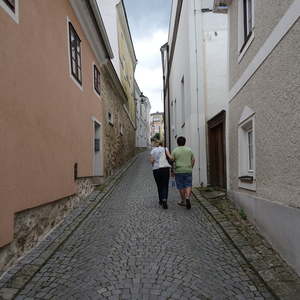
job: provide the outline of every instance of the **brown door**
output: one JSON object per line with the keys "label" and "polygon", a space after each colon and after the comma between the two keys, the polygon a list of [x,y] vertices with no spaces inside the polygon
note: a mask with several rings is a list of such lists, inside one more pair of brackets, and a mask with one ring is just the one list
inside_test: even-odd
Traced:
{"label": "brown door", "polygon": [[225,111],[223,111],[217,115],[208,122],[208,131],[209,153],[209,164],[208,168],[209,172],[209,183],[213,186],[217,186],[222,188],[226,188],[226,161],[225,152],[226,154],[225,147]]}

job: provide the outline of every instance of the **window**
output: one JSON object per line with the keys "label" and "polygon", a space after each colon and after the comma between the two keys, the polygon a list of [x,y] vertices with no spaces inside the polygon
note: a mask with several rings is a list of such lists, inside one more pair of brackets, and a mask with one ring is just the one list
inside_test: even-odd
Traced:
{"label": "window", "polygon": [[[243,18],[244,36],[244,45],[246,44],[249,38],[252,33],[252,0],[243,0]],[[243,48],[243,46],[241,50],[242,52]]]}
{"label": "window", "polygon": [[253,132],[252,128],[247,132],[248,148],[248,172],[253,172]]}
{"label": "window", "polygon": [[100,95],[101,91],[100,80],[100,73],[97,67],[96,66],[95,64],[94,66],[94,88],[97,94]]}
{"label": "window", "polygon": [[9,10],[10,8],[12,12],[15,13],[15,7],[16,9],[15,4],[15,0],[4,0],[4,2],[9,8]]}
{"label": "window", "polygon": [[113,114],[110,112],[108,112],[108,121],[110,125],[113,125]]}
{"label": "window", "polygon": [[254,0],[239,0],[238,13],[238,48],[240,55],[239,60],[244,55],[247,49],[250,45],[254,37],[253,31],[254,27]]}
{"label": "window", "polygon": [[70,22],[69,23],[69,35],[70,51],[70,55],[71,73],[74,79],[81,85],[82,85],[82,81],[81,60],[81,47],[80,45],[81,41],[74,28]]}
{"label": "window", "polygon": [[255,116],[253,111],[247,107],[244,110],[244,111],[240,120],[238,131],[239,145],[239,187],[251,190],[256,190],[256,183],[255,160]]}
{"label": "window", "polygon": [[19,23],[19,18],[18,14],[19,8],[19,0],[0,0],[0,7],[1,7],[13,18],[16,23]]}

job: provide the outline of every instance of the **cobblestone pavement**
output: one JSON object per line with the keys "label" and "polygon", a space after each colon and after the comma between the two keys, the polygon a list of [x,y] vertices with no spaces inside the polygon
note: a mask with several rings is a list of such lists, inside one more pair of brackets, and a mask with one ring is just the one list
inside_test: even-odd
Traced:
{"label": "cobblestone pavement", "polygon": [[261,281],[248,269],[243,259],[218,227],[197,202],[192,201],[192,210],[187,210],[177,205],[178,196],[175,188],[170,188],[169,209],[164,211],[158,204],[156,189],[150,167],[146,160],[147,153],[142,153],[132,167],[128,170],[110,196],[106,199],[104,204],[95,209],[35,275],[18,295],[15,299],[182,299],[273,299]]}

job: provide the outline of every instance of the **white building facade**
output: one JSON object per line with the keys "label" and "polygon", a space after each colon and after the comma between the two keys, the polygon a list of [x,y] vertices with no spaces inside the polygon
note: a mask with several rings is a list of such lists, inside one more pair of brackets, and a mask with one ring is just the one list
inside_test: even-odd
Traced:
{"label": "white building facade", "polygon": [[300,0],[271,0],[257,1],[253,0],[241,1],[234,0],[229,3],[229,78],[229,138],[230,144],[229,159],[230,173],[228,178],[230,198],[239,206],[244,209],[248,217],[281,255],[300,274],[300,146],[300,70],[299,66],[300,58]]}
{"label": "white building facade", "polygon": [[136,112],[136,147],[142,148],[149,147],[150,147],[151,143],[150,138],[150,115],[151,105],[149,99],[141,92],[139,87],[136,81],[135,82],[135,90]]}
{"label": "white building facade", "polygon": [[172,149],[177,146],[176,138],[184,135],[187,139],[187,145],[191,147],[195,155],[196,161],[193,173],[193,184],[199,186],[210,184],[226,188],[226,116],[228,97],[227,42],[227,15],[214,13],[214,0],[191,1],[175,0],[172,5],[168,42],[161,47],[164,78],[165,133],[167,145]]}

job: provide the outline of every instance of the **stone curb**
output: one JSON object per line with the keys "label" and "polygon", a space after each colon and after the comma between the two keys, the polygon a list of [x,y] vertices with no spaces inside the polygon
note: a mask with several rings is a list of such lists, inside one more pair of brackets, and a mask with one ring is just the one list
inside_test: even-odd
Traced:
{"label": "stone curb", "polygon": [[[300,281],[298,275],[292,272],[287,273],[282,263],[275,258],[272,267],[268,266],[263,255],[262,255],[255,249],[252,246],[230,221],[227,217],[223,214],[214,206],[207,201],[201,194],[199,190],[193,189],[193,194],[194,196],[204,208],[212,217],[221,228],[225,234],[231,241],[235,247],[251,268],[264,283],[275,299],[286,300],[300,300]],[[285,278],[280,277],[284,272]]]}
{"label": "stone curb", "polygon": [[106,180],[107,185],[103,191],[94,191],[87,197],[87,201],[82,203],[83,204],[71,211],[69,215],[68,215],[35,247],[18,261],[15,265],[2,275],[0,279],[0,300],[6,300],[15,298],[19,292],[43,266],[52,256],[57,249],[61,246],[76,229],[94,210],[96,208],[102,205],[114,189],[122,176],[134,163],[137,159],[139,154],[137,154],[123,167],[115,174]]}

